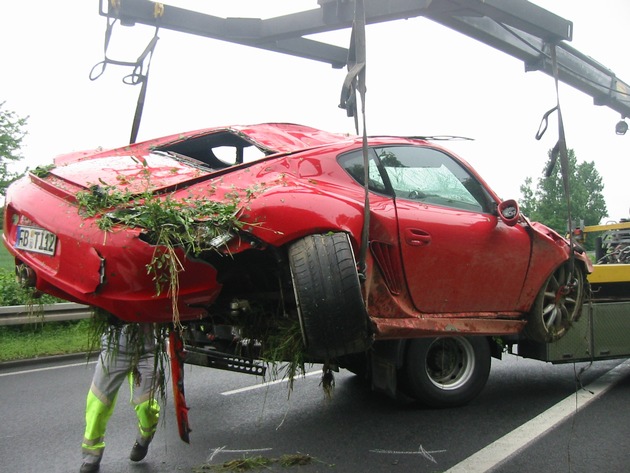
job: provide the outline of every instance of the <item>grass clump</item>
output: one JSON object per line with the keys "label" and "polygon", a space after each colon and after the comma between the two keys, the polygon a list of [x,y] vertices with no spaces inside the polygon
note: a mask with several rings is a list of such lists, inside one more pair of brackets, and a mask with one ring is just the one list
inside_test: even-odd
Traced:
{"label": "grass clump", "polygon": [[47,177],[51,171],[55,168],[55,164],[50,164],[48,165],[38,166],[34,169],[30,170],[30,172],[34,175],[38,177],[43,178]]}
{"label": "grass clump", "polygon": [[206,470],[218,472],[244,472],[256,469],[267,468],[274,463],[273,459],[262,456],[255,456],[246,458],[230,460],[218,465],[207,465],[211,468],[202,468],[201,471]]}
{"label": "grass clump", "polygon": [[310,455],[301,454],[287,454],[277,458],[271,458],[263,456],[243,457],[244,458],[230,460],[220,464],[212,465],[208,464],[193,468],[193,472],[197,473],[210,471],[222,473],[227,472],[246,472],[261,469],[270,469],[275,463],[285,468],[308,465],[312,463],[313,459]]}
{"label": "grass clump", "polygon": [[271,379],[288,379],[289,396],[293,389],[294,381],[297,376],[304,376],[306,373],[305,349],[300,325],[298,320],[290,320],[286,319],[279,322],[275,330],[268,333],[263,339],[263,350],[261,356],[262,360],[267,366],[271,374]]}

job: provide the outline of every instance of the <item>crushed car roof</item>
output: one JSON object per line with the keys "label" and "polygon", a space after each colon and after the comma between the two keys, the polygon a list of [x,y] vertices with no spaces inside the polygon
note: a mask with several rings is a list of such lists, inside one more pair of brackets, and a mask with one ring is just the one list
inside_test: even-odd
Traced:
{"label": "crushed car roof", "polygon": [[152,149],[163,147],[170,143],[184,142],[190,139],[205,135],[223,135],[228,139],[237,136],[265,151],[267,154],[288,153],[311,148],[327,144],[353,139],[357,137],[348,134],[332,133],[306,126],[288,123],[265,123],[254,125],[235,125],[214,127],[170,135],[130,145],[116,149],[82,151],[56,156],[55,165],[60,166],[87,159],[92,159],[97,156],[128,155],[144,154]]}

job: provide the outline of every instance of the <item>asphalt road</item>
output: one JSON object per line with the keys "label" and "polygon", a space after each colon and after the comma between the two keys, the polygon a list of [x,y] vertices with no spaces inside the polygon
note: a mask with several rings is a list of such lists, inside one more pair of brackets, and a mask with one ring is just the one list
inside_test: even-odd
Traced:
{"label": "asphalt road", "polygon": [[[109,424],[106,452],[100,469],[104,473],[150,473],[193,472],[206,465],[219,465],[233,459],[261,455],[270,458],[299,453],[312,456],[310,465],[286,467],[275,464],[261,471],[350,473],[492,471],[501,473],[536,472],[609,473],[630,471],[630,411],[626,405],[630,389],[630,363],[616,360],[586,364],[554,365],[508,356],[502,361],[494,360],[487,388],[469,405],[458,409],[432,410],[398,402],[371,391],[358,378],[345,371],[337,374],[333,399],[324,398],[318,373],[297,380],[290,396],[285,382],[263,386],[256,377],[196,367],[186,367],[186,391],[192,428],[190,445],[180,442],[170,399],[163,410],[162,422],[145,461],[133,465],[127,457],[135,435],[135,419],[126,387],[121,390],[117,408]],[[81,463],[80,444],[83,432],[83,408],[94,364],[75,360],[58,360],[18,366],[0,366],[0,472],[77,472]],[[580,378],[587,390],[577,389],[576,374],[588,367]],[[577,411],[583,400],[590,403]]]}

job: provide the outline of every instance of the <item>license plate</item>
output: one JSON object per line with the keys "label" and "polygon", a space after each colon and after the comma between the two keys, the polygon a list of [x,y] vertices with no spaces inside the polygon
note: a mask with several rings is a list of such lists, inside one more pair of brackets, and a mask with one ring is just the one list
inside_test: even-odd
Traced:
{"label": "license plate", "polygon": [[40,253],[48,255],[54,255],[56,246],[57,239],[56,235],[42,228],[26,226],[18,226],[15,248],[27,251]]}

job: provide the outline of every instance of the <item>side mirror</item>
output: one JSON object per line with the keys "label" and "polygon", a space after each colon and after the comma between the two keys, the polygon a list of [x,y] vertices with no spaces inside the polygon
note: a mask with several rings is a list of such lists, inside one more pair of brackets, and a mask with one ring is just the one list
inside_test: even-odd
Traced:
{"label": "side mirror", "polygon": [[502,201],[498,206],[498,211],[500,219],[508,226],[515,226],[519,219],[520,215],[518,204],[515,200],[511,199],[510,200]]}

